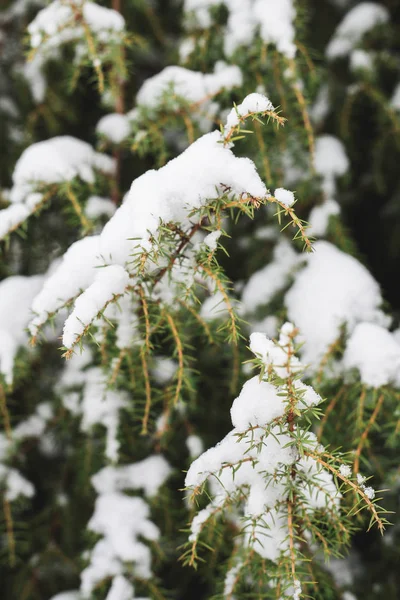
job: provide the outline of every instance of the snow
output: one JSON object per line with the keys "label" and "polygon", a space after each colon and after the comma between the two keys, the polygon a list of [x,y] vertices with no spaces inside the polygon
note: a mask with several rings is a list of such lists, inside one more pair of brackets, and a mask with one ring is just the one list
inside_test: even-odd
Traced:
{"label": "snow", "polygon": [[34,495],[34,486],[15,469],[0,463],[0,484],[5,486],[5,492],[4,496],[7,501],[12,502],[21,496],[29,498]]}
{"label": "snow", "polygon": [[[279,386],[255,376],[244,384],[240,394],[233,403],[231,410],[233,429],[214,447],[207,450],[194,461],[187,472],[185,484],[188,489],[196,490],[208,480],[210,485],[211,502],[193,518],[189,542],[196,542],[205,524],[215,511],[220,513],[226,501],[233,498],[236,493],[244,495],[243,517],[244,544],[253,548],[261,556],[277,563],[282,553],[286,553],[289,547],[287,504],[287,480],[292,478],[293,464],[301,476],[297,483],[309,512],[322,509],[328,504],[334,509],[339,506],[340,496],[330,472],[324,470],[318,462],[309,457],[300,457],[292,434],[285,430],[285,415],[291,403],[292,393],[286,383]],[[301,367],[297,357],[291,355],[295,330],[291,323],[286,323],[281,329],[278,344],[259,333],[252,334],[249,347],[256,356],[263,358],[267,374],[270,366],[283,379],[290,377]],[[301,411],[322,400],[315,391],[296,379],[297,411]],[[302,435],[307,446],[318,452],[320,447],[314,434],[303,431]],[[282,373],[282,357],[292,367]]]}
{"label": "snow", "polygon": [[124,265],[135,248],[141,245],[145,249],[149,249],[149,237],[157,231],[160,220],[164,222],[173,221],[183,225],[187,224],[189,211],[200,207],[216,196],[216,190],[220,189],[221,183],[231,188],[233,193],[239,196],[246,192],[255,197],[266,196],[266,188],[258,175],[253,162],[246,158],[236,158],[229,148],[224,147],[221,143],[221,135],[218,131],[202,136],[190,146],[179,156],[168,163],[157,171],[151,170],[133,181],[130,191],[125,201],[105,227],[101,235],[101,252],[104,257],[112,259],[114,263]]}
{"label": "snow", "polygon": [[85,29],[82,23],[83,20],[92,36],[101,43],[114,41],[122,36],[125,25],[123,17],[116,11],[85,0],[71,0],[67,3],[62,0],[53,0],[49,5],[39,11],[27,28],[31,47],[35,52],[32,59],[24,65],[23,73],[30,86],[34,100],[39,103],[44,101],[47,85],[44,73],[44,67],[47,60],[59,56],[59,48],[66,43],[75,43],[75,56],[80,60],[89,55],[95,65],[101,62],[98,56],[93,58],[86,42]]}
{"label": "snow", "polygon": [[127,489],[135,490],[142,489],[148,498],[154,497],[161,486],[166,480],[171,473],[171,469],[164,457],[160,455],[153,455],[139,462],[127,465],[111,466],[105,467],[92,477],[92,484],[98,494],[106,494]]}
{"label": "snow", "polygon": [[224,296],[221,291],[217,290],[217,291],[203,301],[200,311],[200,317],[207,321],[212,321],[218,319],[226,318],[228,312],[226,304],[226,300]]}
{"label": "snow", "polygon": [[186,445],[188,449],[190,457],[190,458],[194,459],[198,457],[204,450],[203,442],[199,436],[192,434],[190,435],[189,435],[186,441]]}
{"label": "snow", "polygon": [[299,257],[293,249],[291,245],[288,241],[283,239],[277,243],[274,249],[272,260],[264,267],[251,276],[243,289],[241,300],[245,313],[250,313],[255,311],[257,307],[268,304],[278,292],[282,290],[288,282],[291,273],[299,261]]}
{"label": "snow", "polygon": [[113,578],[111,587],[107,596],[105,600],[133,600],[134,596],[134,589],[132,585],[126,578],[121,575],[119,575]]}
{"label": "snow", "polygon": [[[258,30],[262,39],[267,44],[274,44],[279,52],[291,60],[296,54],[294,21],[296,13],[292,0],[249,0],[185,0],[184,8],[187,18],[187,28],[196,25],[207,30],[212,24],[209,10],[212,6],[224,4],[228,11],[228,18],[224,38],[224,48],[227,56],[232,56],[240,46],[249,46],[253,41]],[[193,14],[196,19],[190,19]]]}
{"label": "snow", "polygon": [[138,106],[142,106],[148,108],[156,108],[162,100],[164,94],[171,88],[175,95],[183,98],[191,103],[196,103],[205,102],[207,98],[214,96],[224,89],[230,90],[234,87],[242,85],[242,74],[239,67],[220,61],[216,63],[214,73],[206,74],[194,71],[178,66],[169,66],[165,68],[159,73],[147,79],[138,91],[136,101]]}
{"label": "snow", "polygon": [[228,115],[225,127],[225,136],[240,123],[240,117],[245,117],[253,113],[262,113],[274,110],[274,108],[270,100],[264,95],[256,92],[248,95],[246,97],[241,104],[232,108]]}
{"label": "snow", "polygon": [[170,381],[173,377],[179,365],[173,360],[169,358],[161,357],[155,357],[151,372],[157,383],[164,385]]}
{"label": "snow", "polygon": [[[35,335],[48,316],[63,307],[66,301],[72,300],[81,292],[81,296],[76,299],[73,313],[66,322],[63,340],[65,346],[70,349],[93,320],[114,297],[123,293],[129,282],[134,286],[135,278],[129,278],[133,253],[148,252],[152,249],[152,239],[157,239],[160,224],[172,222],[187,230],[192,227],[191,212],[208,204],[228,187],[238,198],[247,195],[258,198],[266,196],[267,190],[256,170],[254,163],[247,158],[238,158],[222,143],[224,138],[220,132],[216,131],[202,136],[180,155],[158,170],[151,170],[134,180],[122,204],[107,223],[100,235],[76,242],[66,253],[59,267],[48,277],[44,289],[34,300],[33,309],[37,315],[30,325],[31,334]],[[188,288],[194,283],[193,270],[194,253],[198,251],[194,243],[191,252],[180,264],[176,263],[171,271],[170,281],[165,278],[155,289],[155,298],[167,303],[175,302],[177,290],[175,283]],[[145,268],[154,269],[154,264],[150,260]],[[132,317],[129,321],[125,321],[125,332]],[[108,265],[102,269],[93,268]]]}
{"label": "snow", "polygon": [[[243,430],[252,425],[256,425],[265,426],[277,417],[281,417],[285,411],[285,404],[282,397],[278,395],[276,388],[271,384],[265,381],[260,381],[257,375],[245,383],[239,396],[234,400],[231,410],[231,417],[233,426],[239,430]],[[253,336],[258,335],[254,332]]]}
{"label": "snow", "polygon": [[105,137],[114,144],[121,144],[130,134],[131,130],[129,118],[125,115],[117,113],[112,113],[101,118],[97,124],[96,129],[97,134]]}
{"label": "snow", "polygon": [[75,18],[74,8],[82,12],[83,18],[90,30],[105,42],[110,36],[111,32],[122,32],[125,26],[125,22],[121,14],[114,10],[105,8],[93,2],[77,0],[69,0],[68,4],[60,0],[53,0],[48,6],[38,12],[36,16],[28,26],[28,32],[30,36],[32,48],[36,48],[44,42],[54,47],[71,40],[78,39],[83,35],[83,28]]}
{"label": "snow", "polygon": [[94,513],[87,527],[102,536],[89,554],[89,564],[81,574],[81,591],[84,597],[90,597],[97,584],[107,577],[113,577],[112,588],[115,600],[123,600],[125,596],[119,597],[116,593],[127,593],[131,591],[130,585],[123,576],[124,568],[130,574],[134,562],[136,575],[146,579],[151,577],[151,551],[142,541],[156,541],[159,537],[159,530],[149,519],[150,511],[146,502],[141,497],[134,497],[123,494],[121,490],[135,490],[143,488],[147,496],[153,497],[172,471],[162,456],[152,456],[142,461],[129,465],[114,467],[105,467],[92,478],[92,483],[99,495],[96,500]]}
{"label": "snow", "polygon": [[31,316],[30,306],[33,299],[41,287],[43,282],[42,276],[33,276],[29,277],[19,276],[13,276],[5,279],[0,283],[0,373],[4,375],[5,380],[8,385],[11,385],[13,381],[13,370],[14,362],[17,351],[20,346],[25,346],[28,339],[26,332],[26,328]]}
{"label": "snow", "polygon": [[317,241],[314,246],[314,252],[306,257],[306,267],[296,274],[294,283],[286,295],[284,302],[287,309],[289,319],[299,328],[303,345],[301,355],[303,362],[310,365],[311,370],[317,369],[320,361],[332,343],[339,337],[341,325],[346,325],[348,333],[351,334],[358,322],[365,321],[380,324],[385,323],[386,318],[379,308],[382,302],[379,286],[364,266],[351,256],[344,253],[326,241]]}
{"label": "snow", "polygon": [[362,41],[363,36],[377,25],[381,25],[388,22],[390,18],[388,10],[384,7],[374,2],[362,2],[347,12],[343,19],[336,30],[326,49],[326,55],[330,60],[347,55]]}
{"label": "snow", "polygon": [[359,323],[355,328],[347,343],[343,361],[344,367],[347,369],[355,368],[359,370],[361,380],[365,385],[376,388],[384,385],[393,384],[400,385],[400,345],[392,334],[383,327],[372,323]]}
{"label": "snow", "polygon": [[275,198],[282,204],[288,208],[292,206],[295,201],[294,193],[292,191],[282,188],[277,188],[274,193]]}
{"label": "snow", "polygon": [[125,290],[129,283],[129,275],[120,265],[111,265],[98,270],[95,276],[94,281],[75,301],[73,311],[65,322],[63,334],[63,343],[66,348],[71,348],[99,313],[103,310],[107,303],[114,301],[115,297],[124,294]]}
{"label": "snow", "polygon": [[330,199],[326,200],[320,205],[315,206],[311,211],[308,220],[309,225],[308,230],[308,235],[319,237],[323,237],[327,233],[330,217],[335,216],[340,214],[340,206],[335,200]]}
{"label": "snow", "polygon": [[[106,378],[99,367],[93,367],[83,371],[92,357],[75,355],[68,362],[58,388],[65,408],[75,415],[81,417],[81,431],[88,432],[96,425],[103,425],[106,430],[106,442],[105,455],[112,462],[118,461],[119,447],[118,433],[120,420],[120,411],[129,405],[129,399],[126,393],[108,388]],[[78,386],[83,389],[80,394],[73,391]]]}
{"label": "snow", "polygon": [[400,110],[400,84],[397,84],[393,93],[391,100],[391,104],[394,109],[399,110]]}
{"label": "snow", "polygon": [[205,237],[203,242],[204,244],[209,250],[214,251],[217,249],[218,245],[217,243],[222,233],[222,231],[221,230],[217,230],[210,233]]}
{"label": "snow", "polygon": [[24,151],[16,163],[13,174],[13,185],[9,194],[10,207],[0,211],[0,240],[14,227],[18,225],[28,218],[28,217],[43,200],[43,194],[38,192],[43,185],[60,184],[79,178],[90,185],[95,182],[96,170],[111,176],[116,166],[112,158],[97,152],[87,143],[70,136],[58,136],[45,141],[33,144]]}
{"label": "snow", "polygon": [[360,70],[371,71],[373,68],[373,54],[364,50],[360,49],[356,49],[351,52],[350,57],[350,67],[352,71],[356,71]]}
{"label": "snow", "polygon": [[328,200],[336,193],[336,185],[335,178],[344,175],[347,171],[349,167],[349,161],[346,154],[344,146],[340,140],[330,135],[322,135],[316,138],[315,149],[315,170],[323,178],[323,189]]}
{"label": "snow", "polygon": [[50,315],[58,311],[84,289],[90,286],[97,272],[95,268],[101,264],[99,256],[99,236],[89,236],[72,244],[63,257],[61,262],[45,281],[42,289],[34,299],[32,303],[32,312],[36,315],[28,326],[32,336],[36,336],[40,328],[48,319]]}
{"label": "snow", "polygon": [[10,202],[22,202],[30,192],[34,192],[39,184],[57,184],[72,180],[76,177],[89,184],[94,183],[96,170],[112,175],[115,167],[114,160],[103,154],[94,151],[90,144],[70,136],[58,136],[45,141],[33,144],[26,149],[16,163],[13,175],[13,186],[10,193]]}
{"label": "snow", "polygon": [[65,591],[67,592],[62,592],[54,596],[49,600],[79,600],[79,592],[77,591]]}
{"label": "snow", "polygon": [[87,201],[85,208],[85,214],[88,218],[92,219],[96,219],[102,215],[104,215],[110,218],[112,217],[116,210],[116,206],[111,199],[97,196],[90,196]]}

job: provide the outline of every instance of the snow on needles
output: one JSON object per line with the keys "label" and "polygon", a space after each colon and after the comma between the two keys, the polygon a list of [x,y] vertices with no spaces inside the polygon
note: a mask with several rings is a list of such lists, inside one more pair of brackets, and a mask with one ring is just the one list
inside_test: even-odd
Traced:
{"label": "snow on needles", "polygon": [[[123,576],[125,568],[129,574],[134,562],[136,575],[148,579],[151,575],[151,551],[142,540],[155,541],[159,539],[159,530],[150,520],[150,508],[143,498],[126,495],[123,491],[143,489],[147,498],[153,497],[169,476],[171,469],[162,456],[151,456],[141,462],[117,467],[105,467],[92,478],[92,483],[99,495],[96,500],[94,513],[87,527],[102,536],[89,554],[89,563],[81,575],[81,591],[85,599],[90,597],[97,584],[108,577],[112,577],[113,581],[110,593],[115,600],[134,599],[134,589]],[[124,590],[131,592],[130,596],[116,595]]]}
{"label": "snow on needles", "polygon": [[23,276],[13,276],[7,278],[0,283],[0,372],[4,377],[7,384],[11,385],[13,380],[13,374],[14,360],[19,347],[26,344],[28,337],[26,333],[26,328],[31,317],[31,312],[30,308],[33,299],[40,289],[43,283],[43,276],[37,276],[25,277]]}
{"label": "snow on needles", "polygon": [[33,144],[26,149],[17,161],[13,174],[13,185],[10,191],[9,198],[11,205],[7,208],[0,211],[0,239],[6,236],[10,230],[26,220],[35,209],[44,199],[44,194],[40,191],[43,187],[53,184],[62,184],[78,178],[88,184],[94,184],[97,171],[110,175],[114,172],[115,166],[114,160],[106,155],[94,151],[90,144],[69,136],[58,136],[45,141]]}
{"label": "snow on needles", "polygon": [[[200,455],[192,464],[187,474],[185,484],[190,490],[196,490],[208,479],[212,501],[193,518],[189,541],[196,542],[204,525],[214,512],[219,512],[224,508],[224,504],[237,495],[242,498],[244,518],[252,527],[243,526],[245,546],[252,546],[258,554],[275,562],[289,549],[289,540],[287,510],[287,480],[292,477],[292,465],[302,473],[297,483],[300,487],[310,514],[314,511],[323,509],[328,505],[335,510],[339,506],[340,495],[335,486],[332,475],[311,458],[300,458],[296,445],[288,430],[282,425],[290,403],[288,391],[292,375],[302,369],[299,359],[287,350],[296,331],[291,323],[286,323],[282,328],[278,342],[274,342],[261,333],[252,334],[250,342],[251,349],[266,367],[266,373],[272,368],[283,383],[279,385],[256,376],[245,383],[240,394],[232,404],[231,413],[233,429],[219,444]],[[299,400],[297,408],[300,412],[321,401],[319,394],[296,378],[295,385]],[[315,436],[309,432],[302,432],[307,438],[308,447],[318,452],[319,447]],[[313,487],[313,479],[319,483]]]}
{"label": "snow on needles", "polygon": [[187,29],[197,25],[203,28],[209,28],[212,24],[210,8],[216,5],[224,4],[229,13],[224,34],[224,49],[227,56],[232,56],[240,46],[248,46],[253,43],[257,30],[265,44],[274,44],[278,51],[291,60],[296,54],[294,21],[297,14],[292,0],[238,0],[185,0],[184,8],[187,19]]}
{"label": "snow on needles", "polygon": [[[65,255],[58,269],[47,279],[45,289],[35,299],[33,308],[37,315],[30,328],[33,335],[49,315],[62,306],[66,300],[74,297],[83,289],[84,293],[76,302],[73,315],[67,323],[63,341],[67,348],[71,348],[102,307],[98,297],[99,292],[105,304],[121,293],[128,282],[129,264],[133,251],[150,251],[152,247],[151,239],[156,237],[160,223],[174,222],[184,228],[191,225],[190,214],[194,209],[198,209],[217,197],[218,191],[227,187],[237,196],[248,194],[254,197],[266,197],[267,191],[251,159],[236,157],[230,148],[224,146],[221,133],[216,131],[201,137],[180,155],[158,170],[149,170],[134,181],[123,203],[105,226],[101,234],[75,243]],[[93,266],[107,265],[103,274],[97,273]],[[66,282],[65,289],[59,287],[60,280]],[[192,284],[189,268],[188,285]],[[167,292],[166,301],[171,296]]]}
{"label": "snow on needles", "polygon": [[389,12],[385,7],[373,2],[361,2],[348,12],[340,23],[326,49],[326,54],[329,59],[333,59],[348,55],[362,40],[363,36],[377,25],[381,25],[389,21]]}
{"label": "snow on needles", "polygon": [[47,87],[43,69],[47,60],[57,54],[62,45],[72,42],[76,44],[76,57],[82,58],[86,56],[90,57],[92,61],[96,60],[87,46],[86,35],[87,31],[106,47],[124,33],[125,22],[122,16],[115,10],[103,7],[94,2],[83,0],[53,0],[49,5],[39,11],[28,27],[31,48],[35,50],[34,57],[24,66],[24,75],[31,87],[32,94],[36,102],[43,102]]}
{"label": "snow on needles", "polygon": [[392,383],[398,386],[400,385],[400,345],[393,334],[386,329],[378,325],[371,323],[359,323],[355,328],[347,343],[343,363],[346,369],[355,368],[359,370],[361,381],[365,384],[375,388]]}
{"label": "snow on needles", "polygon": [[304,344],[301,350],[302,361],[315,370],[331,344],[336,341],[340,334],[340,327],[346,324],[348,333],[352,332],[357,323],[365,321],[381,324],[385,324],[386,318],[379,308],[382,302],[381,292],[378,284],[363,265],[350,255],[344,253],[328,242],[320,241],[315,243],[313,253],[307,256],[307,263],[305,268],[296,274],[294,283],[286,295],[284,301],[290,318],[300,330],[301,338]]}

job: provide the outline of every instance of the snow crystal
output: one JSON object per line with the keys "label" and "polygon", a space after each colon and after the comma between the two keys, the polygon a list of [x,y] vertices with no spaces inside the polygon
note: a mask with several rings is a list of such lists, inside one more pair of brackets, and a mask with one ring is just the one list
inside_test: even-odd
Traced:
{"label": "snow crystal", "polygon": [[375,491],[372,487],[368,486],[370,487],[365,487],[364,490],[363,490],[368,499],[373,500],[375,497]]}
{"label": "snow crystal", "polygon": [[307,256],[307,266],[296,274],[294,284],[286,295],[284,300],[290,320],[299,328],[303,344],[301,352],[303,362],[309,364],[311,370],[315,370],[328,348],[339,336],[341,325],[346,324],[350,334],[358,322],[365,321],[380,323],[385,322],[385,317],[379,309],[382,299],[379,286],[364,266],[351,256],[346,254],[327,242],[319,241],[314,246],[315,252]]}
{"label": "snow crystal", "polygon": [[287,207],[291,207],[295,201],[294,193],[292,191],[282,188],[277,188],[274,193],[275,198],[282,204],[283,204]]}
{"label": "snow crystal", "polygon": [[129,119],[126,115],[116,113],[112,113],[101,118],[97,124],[96,129],[97,134],[102,135],[113,143],[118,144],[122,143],[129,135],[131,130]]}
{"label": "snow crystal", "polygon": [[359,323],[355,328],[347,343],[342,365],[347,369],[355,368],[359,369],[361,381],[365,384],[372,387],[378,387],[392,383],[400,385],[400,377],[399,373],[400,365],[400,345],[392,334],[383,327],[372,323]]}
{"label": "snow crystal", "polygon": [[340,23],[326,49],[326,54],[329,59],[345,56],[360,42],[365,34],[376,26],[388,22],[390,17],[387,9],[379,4],[372,2],[361,2],[348,12]]}
{"label": "snow crystal", "polygon": [[351,477],[352,473],[351,467],[348,465],[342,464],[341,466],[340,464],[339,470],[340,474],[344,477],[347,478]]}

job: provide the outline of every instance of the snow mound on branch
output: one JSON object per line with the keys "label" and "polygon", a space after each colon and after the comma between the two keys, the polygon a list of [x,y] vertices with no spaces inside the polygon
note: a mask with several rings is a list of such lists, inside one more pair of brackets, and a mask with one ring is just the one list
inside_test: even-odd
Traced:
{"label": "snow mound on branch", "polygon": [[40,11],[28,26],[28,32],[31,38],[31,46],[36,49],[43,41],[52,47],[56,47],[66,42],[81,38],[84,34],[83,27],[75,17],[77,8],[82,10],[83,19],[91,31],[99,36],[105,42],[109,39],[109,32],[122,32],[125,26],[125,21],[121,14],[114,10],[103,7],[96,3],[84,0],[70,0],[66,2],[62,0],[54,0],[49,5]]}
{"label": "snow mound on branch", "polygon": [[149,108],[154,108],[158,106],[163,96],[170,87],[176,95],[182,97],[189,102],[194,103],[204,101],[209,97],[215,96],[223,89],[230,89],[236,86],[242,85],[242,73],[238,66],[228,65],[221,61],[215,64],[215,72],[211,74],[205,74],[187,69],[179,66],[169,66],[165,68],[159,73],[147,79],[137,93],[137,105]]}
{"label": "snow mound on branch", "polygon": [[[221,133],[216,131],[201,137],[180,155],[158,170],[151,170],[134,180],[122,204],[108,222],[99,236],[94,236],[87,241],[80,240],[70,248],[56,272],[47,280],[45,290],[35,299],[34,308],[37,316],[31,324],[30,329],[33,336],[45,321],[46,316],[56,311],[80,292],[88,292],[75,301],[76,314],[68,324],[63,343],[69,348],[73,346],[97,313],[101,312],[100,304],[94,297],[101,287],[101,298],[107,303],[123,292],[122,279],[127,284],[126,278],[110,278],[114,283],[112,289],[100,274],[95,281],[95,266],[108,265],[108,273],[122,272],[120,268],[125,268],[128,274],[134,253],[149,252],[161,224],[172,222],[184,229],[192,227],[191,213],[201,208],[227,190],[238,198],[246,194],[252,197],[265,197],[268,193],[251,159],[236,157],[230,148],[224,145]],[[189,257],[184,265],[174,265],[173,276],[190,286],[193,282],[193,271]],[[171,294],[165,285],[164,302],[171,301]],[[59,282],[66,282],[65,288],[60,289]]]}
{"label": "snow mound on branch", "polygon": [[33,144],[26,149],[17,161],[13,174],[13,184],[8,197],[12,205],[0,211],[0,239],[4,238],[13,228],[18,226],[26,220],[43,200],[44,196],[39,190],[41,186],[65,183],[77,178],[89,184],[94,184],[97,171],[111,176],[116,166],[114,160],[106,155],[97,152],[87,143],[70,136],[60,136],[44,141]]}
{"label": "snow mound on branch", "polygon": [[118,144],[122,143],[129,135],[131,130],[129,122],[129,118],[125,115],[117,113],[111,113],[101,118],[97,124],[96,129],[97,134],[102,135],[113,143]]}
{"label": "snow mound on branch", "polygon": [[384,7],[374,2],[361,2],[349,11],[340,23],[326,49],[326,56],[331,60],[336,58],[345,56],[349,54],[355,46],[359,44],[365,34],[376,26],[381,25],[388,22],[390,17],[388,10]]}
{"label": "snow mound on branch", "polygon": [[[185,0],[184,8],[186,15],[188,29],[197,26],[206,29],[210,28],[212,24],[210,8],[223,4],[228,9],[228,17],[224,39],[225,55],[230,56],[241,46],[249,46],[253,41],[256,33],[259,29],[262,40],[267,44],[274,44],[278,51],[290,59],[296,54],[294,21],[297,14],[292,0],[238,0]],[[182,52],[185,50],[183,45]]]}
{"label": "snow mound on branch", "polygon": [[4,377],[7,384],[11,385],[13,380],[13,374],[14,360],[19,347],[25,345],[28,339],[26,328],[31,317],[31,304],[33,299],[40,289],[43,283],[43,276],[37,276],[27,277],[21,276],[13,276],[7,278],[0,283],[0,372]]}
{"label": "snow mound on branch", "polygon": [[381,326],[371,323],[360,323],[355,328],[347,343],[346,349],[343,360],[343,364],[346,369],[355,368],[359,370],[361,380],[364,384],[376,388],[393,383],[400,386],[400,345],[397,341],[394,335]]}
{"label": "snow mound on branch", "polygon": [[290,320],[300,329],[300,337],[304,344],[301,350],[302,360],[313,370],[317,369],[320,362],[329,347],[340,336],[340,326],[346,325],[348,333],[352,332],[358,322],[365,321],[375,323],[385,323],[386,317],[379,308],[382,303],[382,297],[378,284],[364,266],[351,256],[344,253],[328,242],[320,241],[314,245],[315,252],[307,256],[307,266],[297,274],[293,285],[284,298]]}
{"label": "snow mound on branch", "polygon": [[71,348],[78,338],[83,334],[86,327],[94,320],[98,313],[105,309],[103,308],[116,297],[124,294],[129,282],[129,275],[120,265],[113,265],[98,269],[94,281],[76,300],[73,311],[64,324],[63,339],[64,347]]}
{"label": "snow mound on branch", "polygon": [[45,141],[33,144],[26,149],[16,163],[13,175],[13,186],[10,192],[10,202],[22,202],[28,194],[34,192],[40,184],[57,184],[70,181],[76,177],[89,184],[94,183],[96,170],[110,175],[114,172],[115,166],[114,160],[104,154],[96,152],[91,145],[71,136],[58,136]]}
{"label": "snow mound on branch", "polygon": [[[92,478],[92,482],[99,496],[96,501],[94,513],[87,527],[102,536],[90,553],[89,564],[81,574],[81,590],[85,598],[89,597],[96,585],[108,577],[113,577],[112,589],[129,589],[122,581],[125,568],[130,573],[134,562],[136,575],[147,579],[151,577],[151,551],[143,541],[155,541],[159,539],[159,530],[150,520],[150,508],[143,498],[129,496],[121,492],[125,490],[135,490],[143,488],[147,497],[153,497],[170,474],[171,468],[162,456],[151,456],[141,462],[117,467],[105,467]],[[120,596],[115,596],[116,600],[120,600]]]}

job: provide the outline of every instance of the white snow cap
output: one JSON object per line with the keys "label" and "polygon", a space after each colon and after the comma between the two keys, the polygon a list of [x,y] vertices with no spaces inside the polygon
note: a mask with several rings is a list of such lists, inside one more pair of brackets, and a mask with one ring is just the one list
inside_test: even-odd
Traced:
{"label": "white snow cap", "polygon": [[348,369],[355,368],[359,370],[361,381],[367,385],[375,388],[392,383],[396,385],[400,385],[400,345],[393,334],[383,327],[372,323],[359,323],[355,328],[347,344],[343,360],[344,367]]}
{"label": "white snow cap", "polygon": [[365,321],[380,324],[385,323],[386,317],[379,308],[382,302],[382,298],[379,286],[364,266],[351,256],[341,251],[327,241],[317,241],[314,246],[314,252],[306,256],[307,266],[298,272],[293,285],[286,295],[284,300],[290,320],[299,328],[301,341],[305,341],[300,353],[304,363],[310,365],[311,370],[317,369],[320,361],[332,343],[337,339],[340,333],[340,326],[346,324],[348,333],[352,332],[358,322]]}
{"label": "white snow cap", "polygon": [[277,188],[274,193],[275,198],[281,203],[288,207],[288,208],[292,206],[295,201],[294,193],[291,191],[284,188]]}
{"label": "white snow cap", "polygon": [[192,103],[204,101],[209,97],[215,95],[223,89],[231,89],[242,84],[242,74],[240,68],[220,61],[216,63],[214,73],[208,74],[194,71],[178,66],[169,66],[165,68],[159,73],[147,79],[138,91],[136,100],[138,106],[143,106],[149,108],[153,108],[157,107],[161,100],[164,93],[171,87],[176,95],[180,96]]}
{"label": "white snow cap", "polygon": [[13,369],[15,356],[19,347],[26,344],[28,337],[25,330],[31,317],[31,312],[30,308],[33,299],[40,289],[43,282],[43,276],[37,276],[26,277],[22,276],[13,276],[5,279],[0,283],[0,372],[4,375],[6,383],[11,385],[13,380]]}
{"label": "white snow cap", "polygon": [[55,595],[49,600],[79,600],[79,591],[66,591]]}
{"label": "white snow cap", "polygon": [[246,96],[242,103],[231,109],[228,115],[225,127],[226,134],[240,123],[239,118],[252,113],[260,113],[275,110],[270,100],[265,95],[255,92]]}
{"label": "white snow cap", "polygon": [[102,135],[114,144],[121,144],[129,135],[131,130],[130,125],[129,118],[125,115],[117,113],[112,113],[102,117],[97,124],[96,129],[97,134]]}
{"label": "white snow cap", "polygon": [[191,27],[192,22],[189,16],[194,15],[196,24],[208,29],[211,25],[210,7],[222,4],[228,9],[228,18],[224,36],[224,47],[226,55],[230,56],[241,46],[249,46],[253,41],[258,29],[261,37],[266,44],[274,44],[278,51],[290,59],[294,57],[296,52],[294,23],[296,15],[295,7],[292,0],[239,0],[185,0],[184,9],[187,16],[187,26]]}
{"label": "white snow cap", "polygon": [[347,13],[337,28],[326,49],[326,54],[329,59],[333,59],[348,55],[361,41],[365,34],[376,26],[388,22],[390,17],[388,10],[383,6],[374,2],[362,2],[358,4]]}
{"label": "white snow cap", "polygon": [[[323,469],[313,458],[300,459],[292,437],[273,421],[284,416],[288,406],[288,400],[286,384],[279,387],[256,376],[245,383],[240,394],[232,404],[231,413],[233,428],[216,446],[206,451],[193,462],[186,476],[185,485],[194,490],[209,480],[212,501],[193,518],[189,542],[195,542],[200,534],[204,525],[215,511],[221,512],[226,502],[237,492],[242,492],[245,497],[243,511],[245,519],[252,519],[253,536],[245,528],[244,545],[253,547],[258,554],[275,562],[289,547],[288,522],[285,499],[287,478],[290,474],[289,466],[295,463],[297,468],[303,471],[301,490],[307,500],[308,510],[324,509],[327,503],[334,508],[338,506],[340,498],[331,474]],[[281,364],[291,362],[292,374],[301,365],[296,357],[289,357],[288,345],[295,331],[292,323],[285,323],[281,329],[279,342],[275,343],[259,333],[252,334],[250,344],[251,350],[284,379],[288,374]],[[302,397],[297,406],[300,411],[321,401],[319,394],[296,378],[296,387]],[[310,432],[304,432],[308,444],[317,451],[318,445],[316,437]],[[317,476],[320,483],[317,487],[312,482]],[[266,436],[266,427],[271,427]]]}

